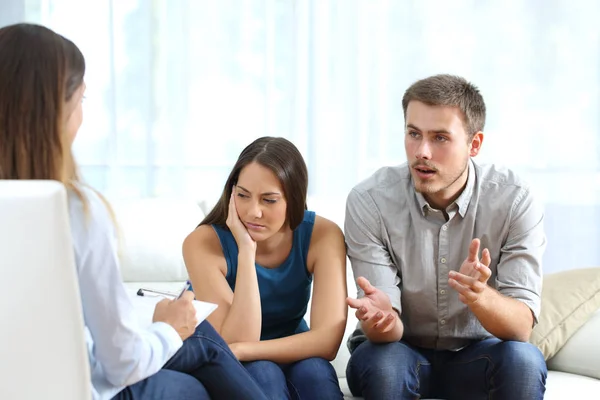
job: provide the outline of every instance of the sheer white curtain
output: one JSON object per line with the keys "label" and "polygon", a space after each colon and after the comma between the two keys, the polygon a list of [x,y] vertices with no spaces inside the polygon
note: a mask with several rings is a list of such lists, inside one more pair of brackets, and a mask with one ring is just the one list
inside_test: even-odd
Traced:
{"label": "sheer white curtain", "polygon": [[600,30],[597,23],[600,4],[593,0],[499,1],[291,0],[121,0],[117,1],[49,0],[0,0],[0,24],[15,18],[45,24],[77,42],[88,62],[85,121],[74,149],[87,181],[112,197],[180,196],[215,199],[237,155],[251,140],[264,135],[286,136],[299,146],[310,168],[312,209],[338,220],[343,216],[345,198],[351,187],[381,166],[404,162],[402,96],[408,84],[434,73],[460,74],[480,86],[488,107],[485,144],[478,162],[496,162],[512,167],[530,181],[546,206],[548,242],[546,272],[600,264]]}

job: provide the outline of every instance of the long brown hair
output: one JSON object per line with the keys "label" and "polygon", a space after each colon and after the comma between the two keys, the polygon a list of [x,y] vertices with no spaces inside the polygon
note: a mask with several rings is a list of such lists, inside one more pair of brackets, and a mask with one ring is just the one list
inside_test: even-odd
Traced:
{"label": "long brown hair", "polygon": [[209,214],[203,220],[200,225],[209,225],[213,224],[220,225],[226,228],[226,223],[230,198],[233,186],[237,184],[241,170],[250,163],[255,162],[271,170],[278,179],[282,187],[287,204],[286,217],[289,227],[293,230],[302,222],[306,208],[306,201],[308,186],[308,174],[306,165],[301,154],[294,144],[285,138],[277,137],[263,137],[254,141],[243,150],[228,177],[221,196],[217,203]]}
{"label": "long brown hair", "polygon": [[[83,203],[83,208],[87,217],[88,203],[80,188],[83,184],[80,179],[77,166],[72,155],[71,144],[66,132],[66,119],[65,106],[83,84],[85,69],[85,59],[78,47],[71,41],[47,28],[39,25],[21,23],[0,28],[0,179],[10,179],[55,180],[61,182],[78,196]],[[118,232],[115,215],[110,205],[100,193],[91,188],[105,204]]]}
{"label": "long brown hair", "polygon": [[85,63],[82,53],[71,41],[42,26],[29,24],[15,24],[0,29],[0,179],[48,179],[60,181],[68,187],[79,181],[77,171],[64,130],[65,125],[64,106],[82,84],[85,71]]}

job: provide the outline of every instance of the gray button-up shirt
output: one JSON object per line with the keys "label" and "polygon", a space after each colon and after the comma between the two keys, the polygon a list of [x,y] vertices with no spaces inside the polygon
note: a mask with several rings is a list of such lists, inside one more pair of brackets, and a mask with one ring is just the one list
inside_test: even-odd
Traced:
{"label": "gray button-up shirt", "polygon": [[[448,285],[448,273],[452,270],[458,271],[468,254],[469,245],[473,238],[481,239],[480,251],[488,247],[491,256],[489,284],[503,295],[522,301],[531,309],[536,321],[539,314],[542,277],[542,257],[546,242],[543,226],[543,208],[534,199],[527,186],[512,171],[492,166],[479,166],[471,161],[466,187],[457,199],[446,210],[447,218],[442,211],[432,209],[422,195],[415,190],[408,166],[384,167],[355,187],[348,196],[345,223],[345,232],[348,254],[355,277],[363,276],[388,295],[394,308],[399,311],[404,325],[403,340],[419,347],[456,350],[463,347],[472,341],[490,336],[467,306],[458,299],[458,293]],[[349,347],[365,339],[359,328],[349,340]],[[365,296],[359,288],[358,297]]]}

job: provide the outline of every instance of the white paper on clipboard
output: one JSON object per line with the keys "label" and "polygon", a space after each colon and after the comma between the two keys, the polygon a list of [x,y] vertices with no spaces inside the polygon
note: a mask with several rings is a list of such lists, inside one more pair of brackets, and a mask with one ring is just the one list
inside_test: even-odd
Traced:
{"label": "white paper on clipboard", "polygon": [[[156,304],[162,300],[169,297],[159,295],[153,296],[138,296],[134,290],[127,290],[134,306],[135,311],[140,327],[146,328],[152,324],[152,320]],[[217,308],[217,304],[194,300],[193,299],[192,303],[196,310],[196,316],[198,320],[196,327],[203,321]]]}

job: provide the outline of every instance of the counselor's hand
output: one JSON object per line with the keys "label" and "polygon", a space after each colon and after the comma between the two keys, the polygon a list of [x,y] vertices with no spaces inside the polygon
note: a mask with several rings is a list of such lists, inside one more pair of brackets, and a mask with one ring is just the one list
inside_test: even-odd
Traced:
{"label": "counselor's hand", "polygon": [[165,299],[157,303],[153,316],[153,322],[164,322],[172,326],[178,333],[182,340],[185,340],[193,334],[195,330],[198,321],[196,317],[196,310],[192,303],[195,294],[191,291],[186,291],[180,298],[175,300]]}

